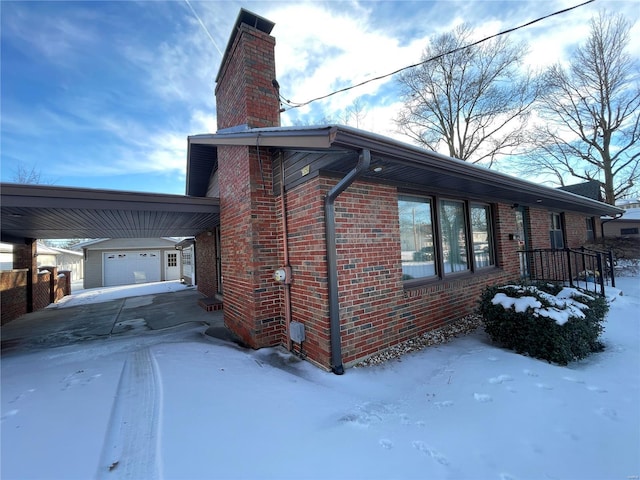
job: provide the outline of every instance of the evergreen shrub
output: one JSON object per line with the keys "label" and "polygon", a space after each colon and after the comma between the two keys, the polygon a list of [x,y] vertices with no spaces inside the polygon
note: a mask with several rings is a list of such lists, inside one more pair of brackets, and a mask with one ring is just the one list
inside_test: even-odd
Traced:
{"label": "evergreen shrub", "polygon": [[609,306],[605,298],[583,290],[549,283],[537,283],[486,287],[481,297],[479,313],[483,318],[484,327],[491,340],[516,352],[563,365],[586,357],[592,353],[603,350],[604,346],[598,339],[604,329],[603,325]]}

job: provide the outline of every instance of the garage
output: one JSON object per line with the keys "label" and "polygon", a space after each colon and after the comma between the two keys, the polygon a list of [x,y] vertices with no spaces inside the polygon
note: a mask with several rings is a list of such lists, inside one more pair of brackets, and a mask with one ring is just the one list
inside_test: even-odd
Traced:
{"label": "garage", "polygon": [[112,286],[153,282],[157,282],[161,281],[161,258],[160,250],[154,251],[133,251],[105,252],[103,255],[104,286]]}

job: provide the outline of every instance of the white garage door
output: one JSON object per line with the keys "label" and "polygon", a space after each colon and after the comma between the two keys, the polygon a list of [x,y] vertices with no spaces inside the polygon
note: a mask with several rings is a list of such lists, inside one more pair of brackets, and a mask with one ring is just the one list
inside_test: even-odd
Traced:
{"label": "white garage door", "polygon": [[160,251],[124,251],[122,252],[104,253],[103,258],[104,286],[110,286],[156,282],[161,281],[161,258]]}

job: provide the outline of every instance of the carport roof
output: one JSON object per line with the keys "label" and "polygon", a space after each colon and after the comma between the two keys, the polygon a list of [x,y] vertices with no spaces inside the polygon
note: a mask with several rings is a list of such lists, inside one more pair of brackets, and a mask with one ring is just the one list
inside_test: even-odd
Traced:
{"label": "carport roof", "polygon": [[2,242],[21,243],[26,239],[47,238],[127,238],[182,237],[193,236],[216,226],[219,222],[219,200],[215,198],[65,187],[38,185],[2,183],[0,187],[0,227]]}

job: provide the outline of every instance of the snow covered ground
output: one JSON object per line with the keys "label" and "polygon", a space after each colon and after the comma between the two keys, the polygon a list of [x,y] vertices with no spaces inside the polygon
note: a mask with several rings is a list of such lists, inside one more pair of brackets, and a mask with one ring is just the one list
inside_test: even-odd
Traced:
{"label": "snow covered ground", "polygon": [[[350,369],[342,376],[326,373],[277,349],[247,350],[202,335],[203,327],[188,324],[166,331],[108,339],[28,353],[3,355],[1,369],[1,478],[12,479],[166,478],[171,479],[295,478],[352,479],[397,478],[499,480],[528,479],[637,479],[640,473],[640,277],[618,278],[618,287],[625,293],[613,301],[603,337],[607,350],[563,368],[492,346],[482,331],[373,367]],[[117,298],[128,294],[125,289],[78,292],[58,307]],[[166,283],[140,287],[138,294],[158,293],[154,288],[169,288]]]}

